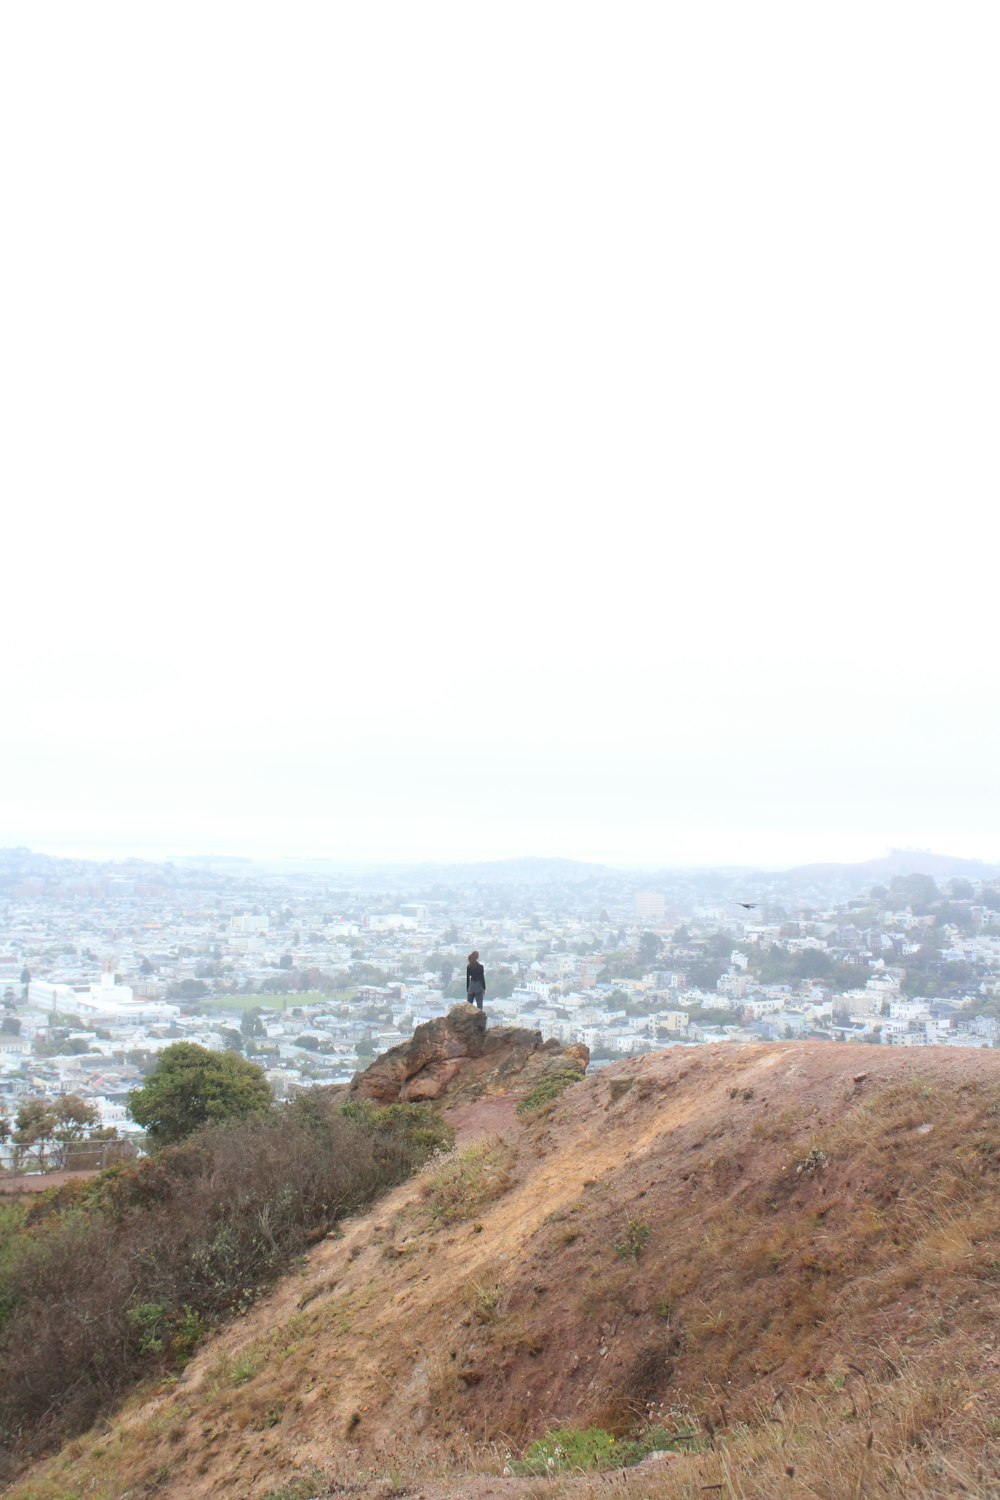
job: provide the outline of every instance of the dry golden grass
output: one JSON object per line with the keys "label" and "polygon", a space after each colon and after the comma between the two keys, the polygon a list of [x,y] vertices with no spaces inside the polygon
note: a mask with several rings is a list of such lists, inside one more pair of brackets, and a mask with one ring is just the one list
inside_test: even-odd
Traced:
{"label": "dry golden grass", "polygon": [[[716,1402],[715,1418],[706,1412],[701,1421],[707,1449],[618,1474],[612,1493],[626,1500],[700,1500],[709,1494],[734,1500],[872,1500],[881,1495],[908,1500],[939,1500],[962,1496],[969,1500],[996,1500],[1000,1492],[1000,1426],[994,1402],[995,1396],[953,1356],[945,1362],[909,1361],[902,1355],[901,1374],[887,1385],[872,1385],[849,1369],[822,1398],[812,1391],[792,1391],[743,1423],[725,1424],[725,1401]],[[609,1493],[608,1479],[571,1476],[549,1480],[522,1494],[560,1500],[594,1500]]]}
{"label": "dry golden grass", "polygon": [[[642,1500],[721,1495],[732,1500],[871,1500],[884,1496],[1000,1500],[1000,1336],[994,1333],[1000,1277],[1000,1074],[995,1059],[878,1058],[880,1078],[854,1085],[855,1050],[794,1045],[648,1060],[651,1085],[623,1090],[609,1112],[607,1077],[584,1081],[515,1144],[491,1139],[446,1161],[313,1255],[309,1270],[195,1360],[183,1384],[145,1393],[113,1428],[96,1431],[11,1491],[11,1500],[119,1500],[120,1495],[264,1500],[310,1470],[362,1500],[408,1485],[433,1500],[616,1495]],[[500,1480],[504,1458],[554,1426],[601,1424],[621,1435],[657,1413],[666,1402],[694,1417],[705,1449],[609,1479]],[[621,1258],[614,1250],[629,1219],[649,1227],[640,1255]],[[638,1063],[623,1070],[643,1084]]]}
{"label": "dry golden grass", "polygon": [[497,1136],[450,1155],[434,1171],[423,1175],[420,1188],[431,1220],[436,1224],[454,1224],[470,1218],[505,1192],[511,1184],[512,1151],[509,1145]]}

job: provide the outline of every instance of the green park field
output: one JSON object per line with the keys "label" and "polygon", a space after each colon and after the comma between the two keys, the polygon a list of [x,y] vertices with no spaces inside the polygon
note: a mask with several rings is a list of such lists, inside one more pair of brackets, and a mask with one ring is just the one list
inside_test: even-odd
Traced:
{"label": "green park field", "polygon": [[185,1003],[195,1006],[200,1010],[216,1010],[239,1011],[256,1008],[280,1011],[287,1008],[314,1006],[326,1003],[340,1003],[354,998],[357,989],[349,989],[328,995],[292,992],[273,994],[236,994],[207,996],[198,1001]]}

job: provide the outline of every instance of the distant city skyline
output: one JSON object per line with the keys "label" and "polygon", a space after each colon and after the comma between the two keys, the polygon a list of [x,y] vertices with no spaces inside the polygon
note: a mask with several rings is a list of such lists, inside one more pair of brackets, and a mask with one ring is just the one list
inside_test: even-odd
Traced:
{"label": "distant city skyline", "polygon": [[[929,846],[901,843],[872,848],[845,844],[836,852],[808,852],[802,856],[804,846],[789,846],[784,857],[760,858],[632,858],[594,853],[523,849],[494,853],[456,851],[433,858],[415,854],[386,855],[380,858],[338,853],[334,850],[270,848],[197,848],[179,844],[47,844],[22,840],[19,844],[37,853],[57,858],[109,862],[137,859],[159,862],[190,859],[250,860],[265,863],[328,863],[361,870],[395,866],[443,866],[468,863],[498,863],[521,860],[565,860],[649,873],[662,869],[735,869],[775,871],[811,864],[863,864],[895,852],[951,858],[1000,867],[1000,858],[984,844],[982,853],[966,847]],[[0,837],[0,848],[17,846]]]}

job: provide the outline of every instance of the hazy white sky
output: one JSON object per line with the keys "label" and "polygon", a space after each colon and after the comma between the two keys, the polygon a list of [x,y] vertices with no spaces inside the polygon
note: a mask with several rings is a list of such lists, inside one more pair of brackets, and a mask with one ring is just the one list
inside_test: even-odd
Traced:
{"label": "hazy white sky", "polygon": [[59,851],[309,853],[359,860],[555,854],[647,863],[865,858],[896,842],[1000,859],[997,543],[1000,251],[997,185],[999,15],[993,4],[607,3],[103,4],[8,5],[0,13],[3,497],[0,841]]}

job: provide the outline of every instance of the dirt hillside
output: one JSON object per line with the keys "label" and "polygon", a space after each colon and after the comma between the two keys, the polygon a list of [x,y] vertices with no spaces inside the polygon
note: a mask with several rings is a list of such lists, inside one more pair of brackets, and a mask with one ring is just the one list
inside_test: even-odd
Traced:
{"label": "dirt hillside", "polygon": [[[678,1049],[624,1062],[569,1086],[555,1103],[519,1117],[510,1098],[465,1101],[451,1110],[459,1147],[315,1249],[277,1290],[203,1348],[180,1379],[144,1394],[102,1430],[79,1440],[9,1493],[21,1500],[158,1496],[307,1500],[312,1496],[534,1496],[540,1481],[502,1477],[530,1441],[555,1428],[597,1425],[621,1438],[654,1419],[695,1434],[687,1456],[658,1460],[616,1481],[619,1493],[646,1498],[728,1490],[729,1495],[999,1495],[1000,1054],[940,1048],[907,1050],[787,1043]],[[567,1480],[565,1492],[610,1493],[594,1480]]]}

